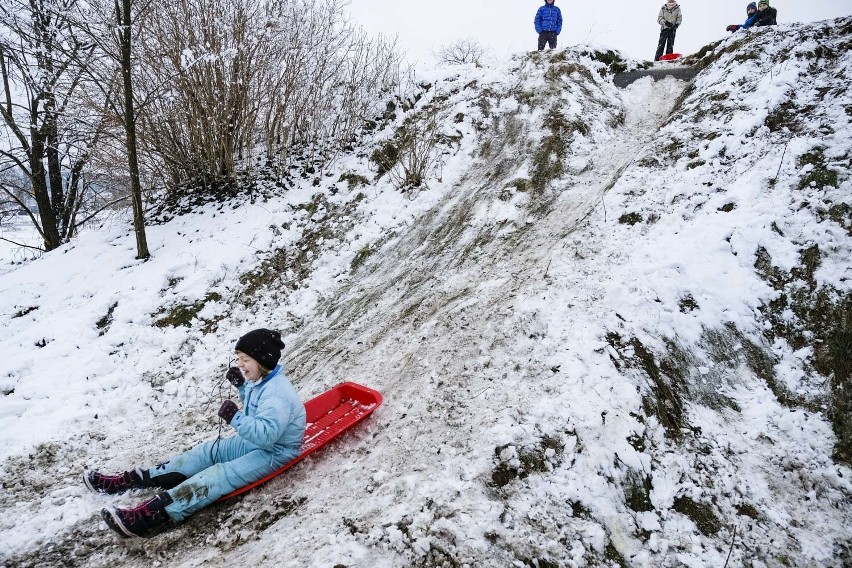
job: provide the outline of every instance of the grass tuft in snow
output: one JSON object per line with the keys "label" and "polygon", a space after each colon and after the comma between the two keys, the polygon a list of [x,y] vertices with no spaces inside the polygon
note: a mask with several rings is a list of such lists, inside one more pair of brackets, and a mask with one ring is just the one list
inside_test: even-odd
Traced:
{"label": "grass tuft in snow", "polygon": [[378,178],[390,171],[396,165],[399,160],[400,154],[400,150],[395,140],[387,140],[370,154],[370,160],[377,165],[376,177]]}
{"label": "grass tuft in snow", "polygon": [[340,175],[338,182],[346,182],[347,186],[350,191],[357,187],[362,186],[368,185],[370,184],[369,180],[365,177],[361,175],[357,174],[353,172],[346,172]]}
{"label": "grass tuft in snow", "polygon": [[758,520],[761,516],[758,510],[753,506],[747,503],[743,503],[736,506],[737,515],[741,516],[745,516],[755,520]]}
{"label": "grass tuft in snow", "polygon": [[626,213],[621,215],[618,220],[619,224],[635,225],[643,222],[643,217],[640,213],[634,212]]}
{"label": "grass tuft in snow", "polygon": [[288,265],[288,255],[286,250],[282,248],[276,248],[263,260],[262,260],[257,268],[243,274],[239,277],[239,281],[244,287],[242,294],[244,299],[248,299],[260,292],[268,288],[279,279]]}
{"label": "grass tuft in snow", "polygon": [[636,357],[640,365],[652,382],[650,386],[652,395],[643,397],[643,404],[647,414],[651,414],[657,417],[669,436],[675,439],[679,439],[682,431],[687,425],[683,402],[683,395],[685,391],[681,369],[675,364],[673,359],[664,359],[658,367],[653,354],[635,337],[631,342]]}
{"label": "grass tuft in snow", "polygon": [[798,162],[798,166],[805,169],[807,173],[799,180],[798,189],[804,189],[812,186],[819,189],[830,186],[835,188],[839,186],[838,172],[827,167],[825,158],[823,154],[823,148],[817,148],[799,157]]}
{"label": "grass tuft in snow", "polygon": [[574,133],[588,134],[589,126],[579,118],[568,120],[560,108],[555,104],[547,113],[542,125],[547,132],[536,149],[532,157],[531,174],[531,185],[534,191],[539,193],[544,191],[550,182],[561,176],[565,170],[565,159],[567,155],[569,144]]}
{"label": "grass tuft in snow", "polygon": [[553,64],[548,67],[547,71],[545,71],[544,78],[548,81],[554,82],[559,80],[564,77],[569,77],[574,74],[578,75],[582,78],[591,81],[592,77],[591,71],[586,67],[577,63],[571,62],[565,62],[563,57],[563,61],[559,62],[553,59]]}
{"label": "grass tuft in snow", "polygon": [[542,473],[550,471],[557,465],[564,450],[564,445],[559,438],[545,434],[536,446],[516,446],[508,444],[496,447],[495,454],[498,463],[492,473],[492,485],[499,488],[507,485],[515,479],[524,479],[533,473]]}
{"label": "grass tuft in snow", "polygon": [[12,319],[21,318],[34,311],[39,309],[38,306],[29,306],[31,307],[24,308],[20,310],[13,314]]}
{"label": "grass tuft in snow", "polygon": [[301,219],[292,228],[291,223],[283,223],[280,230],[278,226],[269,226],[275,236],[281,235],[281,230],[301,230],[296,246],[274,248],[251,270],[242,274],[238,279],[243,288],[239,298],[247,305],[251,305],[259,295],[271,292],[276,295],[283,290],[297,290],[309,277],[313,271],[314,262],[320,257],[325,247],[343,237],[354,226],[353,213],[359,203],[367,197],[359,192],[345,203],[330,202],[325,194],[317,193],[307,202],[298,205],[293,208],[301,213]]}
{"label": "grass tuft in snow", "polygon": [[[213,292],[205,294],[205,297],[190,304],[181,304],[175,305],[170,308],[163,308],[155,315],[162,315],[159,319],[155,320],[154,325],[161,328],[170,327],[192,327],[193,322],[197,319],[200,312],[209,302],[218,302],[222,300],[221,294]],[[209,320],[203,320],[202,333],[208,333],[216,330],[217,324],[224,316],[220,316]]]}
{"label": "grass tuft in snow", "polygon": [[634,469],[629,469],[626,475],[623,483],[625,503],[630,509],[636,512],[645,512],[654,510],[650,495],[653,487],[651,476]]}
{"label": "grass tuft in snow", "polygon": [[[621,73],[627,70],[627,63],[620,53],[612,50],[602,51],[596,50],[589,53],[589,54],[592,59],[600,62],[607,66],[610,72],[613,74]],[[650,64],[645,64],[645,66],[650,67]]]}
{"label": "grass tuft in snow", "polygon": [[819,217],[821,222],[827,219],[833,221],[845,229],[848,235],[852,236],[852,205],[845,203],[841,203],[837,204],[833,204],[827,209],[818,209],[816,212]]}
{"label": "grass tuft in snow", "polygon": [[[619,568],[629,568],[629,565],[623,556],[615,547],[612,542],[608,542],[604,550],[604,556],[605,560],[609,561]],[[611,563],[609,566],[614,566]]]}
{"label": "grass tuft in snow", "polygon": [[764,123],[770,132],[779,132],[788,130],[793,133],[801,133],[805,127],[803,122],[804,118],[812,116],[816,108],[814,105],[808,105],[801,107],[796,105],[794,101],[788,100],[779,105],[767,115]]}
{"label": "grass tuft in snow", "polygon": [[375,252],[373,248],[369,245],[365,245],[356,253],[350,264],[350,271],[353,273],[357,271],[359,267],[363,265],[366,260]]}
{"label": "grass tuft in snow", "polygon": [[[670,340],[666,340],[668,351],[658,364],[653,353],[636,337],[626,341],[617,332],[611,332],[606,335],[607,342],[618,354],[621,360],[627,367],[639,370],[646,379],[649,388],[647,393],[642,396],[643,408],[646,416],[655,416],[671,439],[680,440],[684,429],[689,427],[686,418],[683,399],[687,392],[684,381],[689,363],[686,353]],[[613,358],[615,365],[620,368],[621,364]]]}
{"label": "grass tuft in snow", "polygon": [[689,313],[699,308],[699,305],[691,294],[686,294],[680,299],[678,303],[679,311],[682,313]]}
{"label": "grass tuft in snow", "polygon": [[101,318],[96,322],[96,326],[99,331],[99,336],[103,335],[107,332],[109,327],[113,320],[113,315],[114,311],[119,304],[115,301],[108,309],[107,313]]}
{"label": "grass tuft in snow", "polygon": [[679,496],[674,499],[673,510],[674,510],[688,517],[696,526],[700,532],[706,536],[714,536],[721,530],[722,525],[718,517],[715,513],[711,505],[697,501],[685,496]]}
{"label": "grass tuft in snow", "polygon": [[[796,351],[812,345],[812,353],[808,358],[809,365],[818,373],[831,379],[829,414],[837,439],[834,456],[839,462],[852,463],[852,365],[849,355],[852,350],[852,293],[839,291],[831,286],[818,286],[815,274],[821,263],[821,252],[817,245],[800,250],[799,264],[787,272],[773,266],[771,257],[765,249],[758,250],[755,266],[759,274],[779,292],[778,296],[760,308],[770,325],[767,335],[769,341],[783,339]],[[803,407],[815,412],[821,412],[822,400],[809,401],[800,396],[788,393],[778,384],[768,383],[782,404]]]}
{"label": "grass tuft in snow", "polygon": [[852,356],[852,294],[848,294],[837,302],[831,302],[825,292],[818,295],[815,307],[815,319],[824,326],[819,336],[822,340],[815,345],[814,352],[815,366],[820,373],[831,377],[831,402],[829,414],[837,439],[834,451],[834,459],[852,465]]}

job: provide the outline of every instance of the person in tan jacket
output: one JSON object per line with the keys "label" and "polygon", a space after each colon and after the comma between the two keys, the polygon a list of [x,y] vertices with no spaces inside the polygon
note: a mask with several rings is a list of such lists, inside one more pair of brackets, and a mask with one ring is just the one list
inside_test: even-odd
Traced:
{"label": "person in tan jacket", "polygon": [[660,10],[657,21],[661,27],[660,37],[654,61],[659,61],[662,55],[664,50],[667,55],[673,53],[673,47],[676,31],[682,21],[682,16],[680,7],[675,0],[667,0]]}

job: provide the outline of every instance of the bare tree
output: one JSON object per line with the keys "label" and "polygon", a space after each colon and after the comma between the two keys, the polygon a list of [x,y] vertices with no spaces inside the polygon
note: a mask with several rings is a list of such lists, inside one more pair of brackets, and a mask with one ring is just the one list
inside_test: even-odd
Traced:
{"label": "bare tree", "polygon": [[115,37],[118,49],[123,99],[123,123],[126,136],[127,159],[130,182],[135,234],[137,247],[137,259],[146,259],[150,257],[145,228],[144,215],[137,149],[136,118],[133,85],[133,41],[134,19],[132,13],[134,4],[132,0],[115,0],[115,16],[116,22]]}
{"label": "bare tree", "polygon": [[[132,205],[134,230],[137,248],[137,258],[146,259],[150,257],[145,228],[143,196],[138,152],[137,131],[137,115],[140,105],[134,93],[134,69],[137,64],[135,41],[141,32],[141,24],[151,6],[146,0],[93,0],[81,5],[76,16],[75,26],[77,33],[95,47],[96,57],[82,66],[94,88],[91,98],[104,100],[103,116],[108,125],[103,131],[109,138],[109,143],[97,159],[101,161],[109,155],[111,167],[103,168],[106,172],[116,168],[121,172],[128,188],[126,192]],[[116,141],[120,141],[123,166],[115,159],[117,148]],[[119,187],[123,184],[111,175],[110,186]]]}
{"label": "bare tree", "polygon": [[478,67],[482,67],[485,50],[478,41],[471,39],[462,39],[441,48],[436,55],[439,61],[445,64],[452,65],[473,64]]}
{"label": "bare tree", "polygon": [[97,141],[101,122],[97,115],[88,115],[77,98],[84,75],[81,65],[92,59],[93,47],[77,37],[73,30],[71,16],[77,0],[44,0],[38,1],[8,0],[0,6],[0,75],[3,89],[0,113],[5,141],[0,147],[0,171],[16,169],[22,174],[23,185],[3,184],[4,195],[27,214],[42,238],[44,250],[55,249],[74,235],[80,224],[77,215],[86,199],[89,187],[83,175]]}

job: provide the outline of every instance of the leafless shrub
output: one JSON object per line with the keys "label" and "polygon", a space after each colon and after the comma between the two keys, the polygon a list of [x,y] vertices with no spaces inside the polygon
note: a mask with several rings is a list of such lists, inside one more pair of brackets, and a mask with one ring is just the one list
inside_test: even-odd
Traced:
{"label": "leafless shrub", "polygon": [[371,154],[371,159],[377,166],[377,172],[379,176],[387,174],[397,188],[402,189],[421,186],[437,167],[439,160],[439,146],[449,138],[442,133],[439,117],[444,110],[443,106],[434,102],[409,114],[395,132],[393,137],[385,142]]}
{"label": "leafless shrub", "polygon": [[149,19],[144,37],[146,90],[153,96],[144,114],[143,142],[160,156],[172,187],[191,181],[207,186],[229,185],[239,169],[260,166],[281,175],[288,171],[296,156],[310,168],[319,169],[353,138],[359,127],[378,113],[381,99],[399,80],[399,62],[394,43],[380,38],[373,40],[346,20],[344,9],[338,3],[323,3],[310,0],[177,0],[162,5],[156,14]]}
{"label": "leafless shrub", "polygon": [[399,149],[399,160],[395,167],[391,169],[389,173],[397,188],[410,187],[418,187],[423,183],[435,162],[435,150],[440,138],[440,125],[434,115],[426,117],[414,118],[407,121],[400,130],[398,139]]}
{"label": "leafless shrub", "polygon": [[452,65],[475,64],[478,68],[482,66],[485,54],[485,50],[478,41],[471,39],[463,39],[443,47],[438,51],[437,56],[438,60],[445,64]]}

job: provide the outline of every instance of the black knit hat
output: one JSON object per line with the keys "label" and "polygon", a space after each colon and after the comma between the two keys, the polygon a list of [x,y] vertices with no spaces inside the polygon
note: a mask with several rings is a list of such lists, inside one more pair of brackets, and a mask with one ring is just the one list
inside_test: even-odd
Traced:
{"label": "black knit hat", "polygon": [[272,370],[277,364],[281,356],[281,351],[285,346],[281,339],[280,332],[262,328],[253,330],[240,337],[235,346],[235,350],[243,353],[251,357],[267,370]]}

